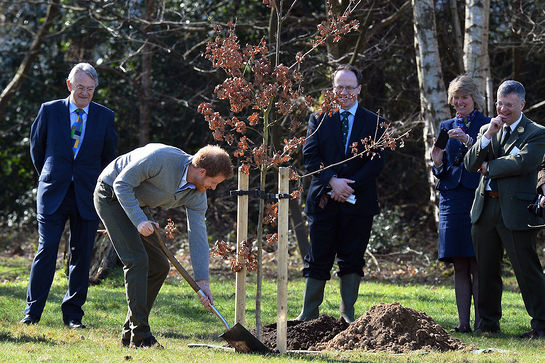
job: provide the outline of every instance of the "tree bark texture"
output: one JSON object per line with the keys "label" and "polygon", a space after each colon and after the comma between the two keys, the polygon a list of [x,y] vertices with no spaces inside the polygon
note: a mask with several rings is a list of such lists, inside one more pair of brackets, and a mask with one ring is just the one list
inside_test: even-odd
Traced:
{"label": "tree bark texture", "polygon": [[[139,119],[139,141],[140,145],[146,145],[149,141],[149,132],[151,120],[151,113],[150,108],[151,100],[152,78],[152,45],[149,34],[152,30],[150,25],[147,24],[143,26],[143,31],[146,36],[145,43],[142,50],[142,70],[140,88]],[[145,20],[151,22],[155,9],[155,0],[147,0],[145,3]]]}
{"label": "tree bark texture", "polygon": [[463,52],[463,36],[461,30],[460,20],[458,12],[457,0],[450,0],[450,6],[452,17],[452,25],[454,29],[455,33],[456,49],[456,56],[458,67],[458,73],[464,73]]}
{"label": "tree bark texture", "polygon": [[96,237],[91,260],[89,274],[89,280],[90,284],[98,284],[109,275],[111,271],[117,264],[118,258],[110,240],[109,236],[105,230],[99,230]]}
{"label": "tree bark texture", "polygon": [[447,102],[447,96],[443,79],[439,54],[433,0],[412,0],[414,23],[414,42],[420,94],[420,115],[424,123],[423,136],[426,151],[425,160],[428,176],[431,204],[437,222],[438,220],[438,211],[437,206],[438,196],[434,187],[435,181],[431,168],[432,164],[430,152],[440,121],[450,118],[450,111]]}
{"label": "tree bark texture", "polygon": [[479,90],[483,95],[486,94],[486,84],[487,70],[486,68],[489,63],[488,59],[488,34],[489,14],[490,0],[466,0],[465,21],[464,52],[464,64],[465,72],[470,75],[474,79],[478,86]]}

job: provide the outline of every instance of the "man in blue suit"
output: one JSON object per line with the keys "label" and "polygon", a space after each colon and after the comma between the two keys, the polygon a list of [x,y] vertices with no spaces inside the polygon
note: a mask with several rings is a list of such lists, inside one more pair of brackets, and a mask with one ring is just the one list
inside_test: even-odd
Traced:
{"label": "man in blue suit", "polygon": [[304,163],[307,170],[312,173],[325,166],[323,171],[313,175],[306,200],[310,237],[310,249],[304,260],[303,276],[307,278],[302,313],[295,319],[300,320],[310,320],[318,317],[326,281],[330,279],[330,271],[336,258],[339,270],[341,300],[340,307],[341,316],[348,322],[354,321],[354,304],[357,299],[360,281],[363,275],[364,255],[369,239],[374,215],[379,214],[379,208],[376,189],[376,179],[384,164],[384,157],[380,151],[373,157],[366,155],[347,160],[353,156],[351,147],[355,142],[360,152],[364,150],[361,140],[379,138],[384,131],[379,124],[384,121],[378,115],[358,105],[357,97],[361,91],[361,74],[357,68],[347,65],[338,67],[334,75],[333,86],[339,98],[341,109],[331,115],[324,113],[311,115],[309,123],[306,142],[303,148]]}
{"label": "man in blue suit", "polygon": [[66,221],[70,220],[70,256],[68,290],[62,302],[63,322],[71,328],[86,328],[82,323],[83,312],[82,306],[86,301],[88,286],[89,265],[99,220],[93,205],[93,193],[98,176],[104,167],[114,159],[117,139],[114,123],[114,113],[109,109],[91,101],[98,83],[97,71],[89,64],[80,63],[73,67],[66,82],[70,94],[69,98],[43,103],[31,128],[30,141],[30,150],[33,163],[39,175],[37,198],[37,214],[39,237],[38,249],[31,268],[24,315],[21,324],[35,324],[40,320],[54,276],[59,243]]}

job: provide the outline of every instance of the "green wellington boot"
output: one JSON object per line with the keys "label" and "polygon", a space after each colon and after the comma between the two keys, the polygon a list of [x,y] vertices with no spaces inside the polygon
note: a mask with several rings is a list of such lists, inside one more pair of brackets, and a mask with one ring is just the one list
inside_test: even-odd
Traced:
{"label": "green wellington boot", "polygon": [[312,320],[318,318],[319,314],[319,307],[323,300],[325,284],[327,280],[319,280],[311,278],[307,278],[306,282],[302,312],[294,320],[305,321]]}
{"label": "green wellington boot", "polygon": [[340,292],[341,296],[340,311],[341,315],[348,323],[352,323],[355,320],[354,315],[354,305],[357,299],[361,277],[359,274],[353,274],[344,275],[340,277]]}

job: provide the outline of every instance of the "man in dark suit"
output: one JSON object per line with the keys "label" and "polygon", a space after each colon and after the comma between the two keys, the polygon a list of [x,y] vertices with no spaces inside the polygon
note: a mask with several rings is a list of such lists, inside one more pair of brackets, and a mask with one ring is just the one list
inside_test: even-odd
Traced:
{"label": "man in dark suit", "polygon": [[30,150],[33,163],[39,175],[37,198],[37,214],[39,237],[38,249],[31,268],[24,317],[20,322],[26,324],[35,324],[40,320],[54,276],[59,243],[66,221],[70,219],[70,255],[68,289],[61,305],[64,323],[71,328],[85,328],[81,321],[84,314],[82,308],[87,296],[89,267],[94,241],[99,220],[93,205],[93,193],[98,176],[102,170],[115,156],[117,137],[114,124],[114,113],[109,109],[91,101],[98,82],[98,77],[95,69],[87,63],[80,63],[73,67],[66,82],[70,94],[69,98],[43,103],[31,128],[30,142]]}
{"label": "man in dark suit", "polygon": [[309,123],[306,143],[303,148],[304,163],[307,170],[311,172],[324,168],[320,173],[313,174],[306,201],[306,210],[308,217],[310,240],[309,252],[305,257],[305,266],[302,273],[306,278],[306,286],[302,311],[296,320],[310,320],[318,317],[326,281],[330,279],[330,271],[336,258],[339,269],[341,301],[340,306],[341,316],[350,323],[354,320],[354,304],[357,299],[360,281],[363,275],[364,255],[370,235],[373,218],[379,211],[376,188],[376,179],[384,164],[384,158],[381,152],[372,157],[366,155],[343,161],[353,156],[351,146],[357,142],[359,151],[363,151],[362,142],[363,138],[379,138],[383,132],[380,123],[384,121],[377,115],[359,105],[357,97],[361,91],[361,73],[353,66],[343,65],[338,68],[334,75],[333,87],[337,93],[342,108],[330,116],[326,113],[312,114]]}
{"label": "man in dark suit", "polygon": [[501,265],[504,247],[509,256],[522,296],[527,311],[532,318],[530,331],[521,335],[525,338],[543,338],[545,334],[545,278],[536,250],[536,231],[528,226],[539,224],[538,218],[527,211],[527,207],[536,197],[537,171],[545,151],[545,128],[531,121],[522,113],[525,103],[525,89],[518,81],[507,80],[498,87],[496,104],[498,116],[492,119],[490,123],[481,127],[477,141],[467,153],[464,162],[469,171],[478,171],[482,174],[471,211],[472,236],[479,269],[479,300],[478,305],[481,321],[479,325],[480,332],[495,333],[500,331],[502,283],[501,274]]}

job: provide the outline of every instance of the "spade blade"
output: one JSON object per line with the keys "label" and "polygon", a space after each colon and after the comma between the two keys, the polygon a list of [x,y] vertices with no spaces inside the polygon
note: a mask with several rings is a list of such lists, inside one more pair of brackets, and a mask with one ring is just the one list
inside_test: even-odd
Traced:
{"label": "spade blade", "polygon": [[219,336],[225,339],[233,348],[234,346],[236,352],[248,353],[248,352],[271,353],[272,351],[253,335],[245,328],[239,323],[237,323],[231,328]]}

